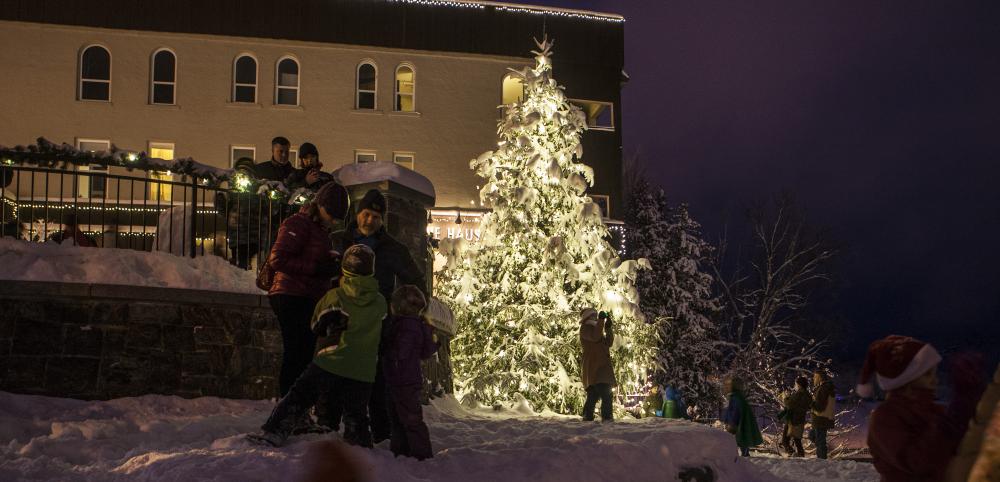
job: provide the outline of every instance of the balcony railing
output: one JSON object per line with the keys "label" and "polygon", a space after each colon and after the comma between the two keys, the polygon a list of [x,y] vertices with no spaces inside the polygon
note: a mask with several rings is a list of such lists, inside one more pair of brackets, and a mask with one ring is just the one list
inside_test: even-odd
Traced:
{"label": "balcony railing", "polygon": [[255,179],[232,187],[224,170],[214,170],[211,176],[200,176],[196,173],[172,174],[160,165],[147,164],[125,170],[119,166],[81,169],[78,164],[58,161],[59,154],[38,155],[44,162],[24,162],[32,154],[23,152],[16,163],[8,156],[13,150],[0,148],[0,235],[38,242],[60,242],[110,248],[168,252],[191,257],[209,255],[220,256],[243,268],[252,268],[268,254],[282,220],[297,211],[299,206],[288,202],[292,196],[279,183],[263,183],[264,189],[255,189]]}

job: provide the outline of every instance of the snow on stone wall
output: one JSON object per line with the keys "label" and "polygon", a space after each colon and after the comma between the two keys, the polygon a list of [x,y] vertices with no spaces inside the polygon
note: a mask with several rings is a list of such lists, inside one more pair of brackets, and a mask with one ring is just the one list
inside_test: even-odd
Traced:
{"label": "snow on stone wall", "polygon": [[339,183],[347,187],[376,182],[391,181],[426,195],[432,198],[436,198],[434,186],[427,178],[412,170],[401,166],[393,162],[371,162],[365,163],[348,164],[336,170],[332,174]]}
{"label": "snow on stone wall", "polygon": [[127,285],[136,286],[176,288],[240,293],[263,294],[255,285],[255,272],[237,269],[220,256],[201,256],[194,259],[162,252],[147,252],[124,249],[90,248],[48,243],[33,243],[7,238],[0,238],[0,280],[48,281],[74,283]]}

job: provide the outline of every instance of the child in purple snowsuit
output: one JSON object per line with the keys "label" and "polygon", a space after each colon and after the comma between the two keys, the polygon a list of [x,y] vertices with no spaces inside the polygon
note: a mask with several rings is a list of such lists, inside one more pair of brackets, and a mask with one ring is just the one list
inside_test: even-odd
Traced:
{"label": "child in purple snowsuit", "polygon": [[437,351],[438,345],[433,339],[432,329],[420,316],[426,306],[426,300],[422,292],[414,285],[403,285],[392,294],[391,308],[393,317],[385,336],[382,361],[389,401],[388,405],[391,422],[391,436],[390,449],[396,455],[410,456],[421,460],[433,457],[428,429],[423,420],[420,398],[423,381],[420,361],[429,357]]}

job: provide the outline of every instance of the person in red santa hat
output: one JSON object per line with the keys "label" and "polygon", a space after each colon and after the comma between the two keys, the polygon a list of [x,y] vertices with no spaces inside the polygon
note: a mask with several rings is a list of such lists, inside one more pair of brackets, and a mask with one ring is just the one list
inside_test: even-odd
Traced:
{"label": "person in red santa hat", "polygon": [[877,381],[886,394],[886,400],[872,412],[869,422],[868,444],[875,467],[885,482],[902,481],[910,482],[943,480],[948,463],[960,443],[984,386],[982,360],[974,355],[957,355],[952,361],[950,372],[953,390],[951,403],[946,407],[935,403],[935,393],[938,385],[937,368],[942,359],[936,349],[929,344],[910,337],[893,335],[873,343],[869,348],[856,392],[860,397],[869,398],[874,394],[873,382]]}

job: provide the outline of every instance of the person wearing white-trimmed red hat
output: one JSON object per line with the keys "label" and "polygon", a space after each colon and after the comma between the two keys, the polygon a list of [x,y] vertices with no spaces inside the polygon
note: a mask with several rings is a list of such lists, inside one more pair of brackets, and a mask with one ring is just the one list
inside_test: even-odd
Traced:
{"label": "person wearing white-trimmed red hat", "polygon": [[937,385],[937,367],[942,359],[934,346],[910,337],[893,335],[873,343],[869,348],[856,392],[860,397],[872,397],[875,380],[887,394],[886,400],[873,411],[869,423],[868,445],[872,455],[874,464],[883,481],[903,481],[910,482],[943,480],[949,460],[954,454],[965,431],[983,386],[982,366],[972,356],[960,356],[953,360],[950,371],[953,388],[953,399],[947,408],[934,402]]}

